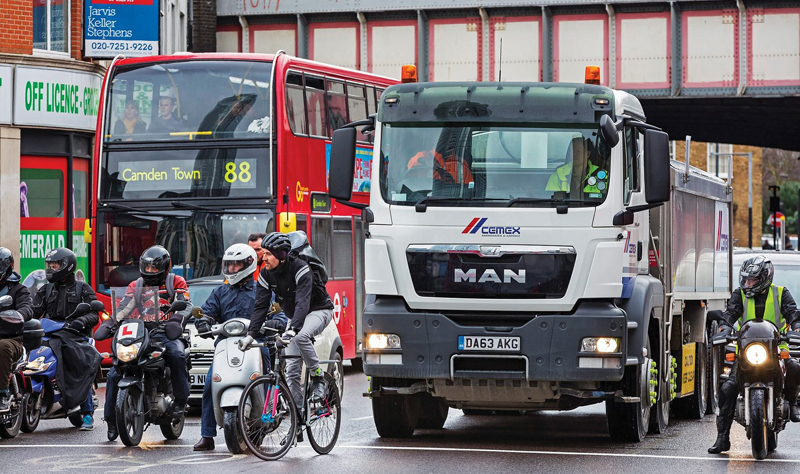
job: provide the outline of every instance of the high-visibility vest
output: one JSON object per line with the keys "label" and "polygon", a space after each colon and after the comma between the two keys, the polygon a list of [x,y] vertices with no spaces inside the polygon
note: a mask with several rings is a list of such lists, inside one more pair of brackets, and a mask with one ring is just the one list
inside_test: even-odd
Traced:
{"label": "high-visibility vest", "polygon": [[[558,167],[548,180],[545,190],[550,191],[558,191],[569,192],[572,170],[572,163],[568,163]],[[598,187],[599,183],[604,182],[603,187],[605,188],[605,181],[606,175],[604,171],[599,169],[599,167],[591,163],[588,163],[589,169],[582,181],[586,183],[583,193],[602,193],[603,190]],[[588,180],[594,176],[595,177],[594,184],[588,184]],[[598,175],[603,172],[603,176],[595,176],[596,171]]]}
{"label": "high-visibility vest", "polygon": [[[773,284],[770,287],[765,303],[763,318],[765,321],[769,321],[776,325],[781,333],[786,332],[786,323],[781,310],[782,292],[784,288]],[[742,315],[736,325],[736,330],[740,329],[746,321],[752,320],[756,319],[756,314],[755,301],[751,298],[747,298],[743,290],[741,291],[744,310]],[[788,345],[785,343],[779,345],[781,349],[788,350]]]}

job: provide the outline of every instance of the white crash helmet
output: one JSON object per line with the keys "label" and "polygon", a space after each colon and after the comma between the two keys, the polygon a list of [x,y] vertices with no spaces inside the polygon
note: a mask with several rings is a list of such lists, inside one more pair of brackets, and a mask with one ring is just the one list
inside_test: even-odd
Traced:
{"label": "white crash helmet", "polygon": [[[234,244],[227,249],[223,257],[222,272],[231,286],[242,281],[246,278],[251,278],[257,268],[257,255],[254,249],[246,244]],[[239,262],[243,263],[243,268],[236,272],[229,271],[229,266],[235,262]]]}

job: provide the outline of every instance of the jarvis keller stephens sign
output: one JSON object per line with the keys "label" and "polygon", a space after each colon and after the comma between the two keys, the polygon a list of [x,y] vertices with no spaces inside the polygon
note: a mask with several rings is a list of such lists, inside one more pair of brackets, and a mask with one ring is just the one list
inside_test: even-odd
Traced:
{"label": "jarvis keller stephens sign", "polygon": [[129,57],[139,57],[159,54],[159,0],[84,0],[84,48],[86,57],[101,58],[112,58],[118,55]]}

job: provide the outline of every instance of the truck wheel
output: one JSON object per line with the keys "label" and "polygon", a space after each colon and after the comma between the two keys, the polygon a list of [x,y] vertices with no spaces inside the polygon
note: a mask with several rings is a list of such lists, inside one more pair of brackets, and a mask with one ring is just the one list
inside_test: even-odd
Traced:
{"label": "truck wheel", "polygon": [[[639,397],[639,401],[634,403],[623,403],[612,400],[606,400],[606,410],[608,430],[612,439],[616,441],[641,442],[645,437],[649,429],[651,407],[649,401],[649,387],[647,383],[648,378],[645,372],[649,373],[650,365],[650,359],[645,357],[645,362],[634,367],[627,367],[623,379],[623,393],[627,396]],[[649,340],[647,346],[647,354],[652,354]]]}
{"label": "truck wheel", "polygon": [[673,405],[674,414],[679,418],[694,419],[702,419],[706,412],[707,388],[708,378],[706,372],[707,365],[706,361],[707,357],[706,345],[705,342],[696,345],[694,392],[692,395],[674,400]]}
{"label": "truck wheel", "polygon": [[[372,399],[372,409],[374,422],[379,435],[386,438],[406,438],[412,436],[417,425],[420,412],[420,397],[413,395],[381,395]],[[392,386],[391,379],[381,379],[373,377],[373,392],[377,391],[382,385]]]}
{"label": "truck wheel", "polygon": [[442,398],[434,397],[428,393],[422,393],[420,402],[421,406],[418,422],[416,427],[422,429],[442,429],[448,416],[449,408]]}
{"label": "truck wheel", "polygon": [[667,367],[663,367],[661,361],[663,354],[660,352],[655,360],[658,380],[657,383],[657,397],[656,404],[651,407],[650,422],[648,434],[660,434],[665,432],[669,424],[670,404],[671,400],[670,395],[670,371],[669,362],[667,362]]}

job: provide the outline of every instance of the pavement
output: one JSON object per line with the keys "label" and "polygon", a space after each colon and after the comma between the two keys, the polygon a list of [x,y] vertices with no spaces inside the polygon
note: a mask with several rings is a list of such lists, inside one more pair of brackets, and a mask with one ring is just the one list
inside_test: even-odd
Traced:
{"label": "pavement", "polygon": [[104,388],[99,391],[101,406],[96,413],[95,431],[79,432],[66,419],[42,421],[36,432],[0,442],[0,471],[9,473],[14,465],[21,472],[150,472],[191,473],[247,472],[268,469],[272,472],[335,473],[453,472],[461,474],[497,472],[595,473],[692,472],[765,472],[779,469],[783,472],[800,472],[800,425],[790,425],[780,435],[778,450],[763,461],[754,461],[743,428],[735,424],[732,433],[732,450],[726,455],[709,455],[706,451],[715,438],[714,415],[709,415],[701,420],[672,420],[666,434],[649,436],[641,443],[615,443],[608,438],[603,404],[566,412],[549,412],[512,416],[466,416],[459,410],[452,409],[443,430],[418,430],[412,439],[388,440],[379,437],[372,421],[370,401],[361,396],[368,386],[364,374],[347,366],[342,427],[337,445],[329,455],[317,456],[306,440],[277,462],[265,462],[251,455],[232,455],[227,452],[221,430],[216,439],[216,451],[196,454],[191,448],[199,439],[200,426],[199,411],[191,411],[181,438],[175,441],[164,440],[157,426],[148,427],[140,447],[126,448],[120,441],[108,442],[101,417]]}

